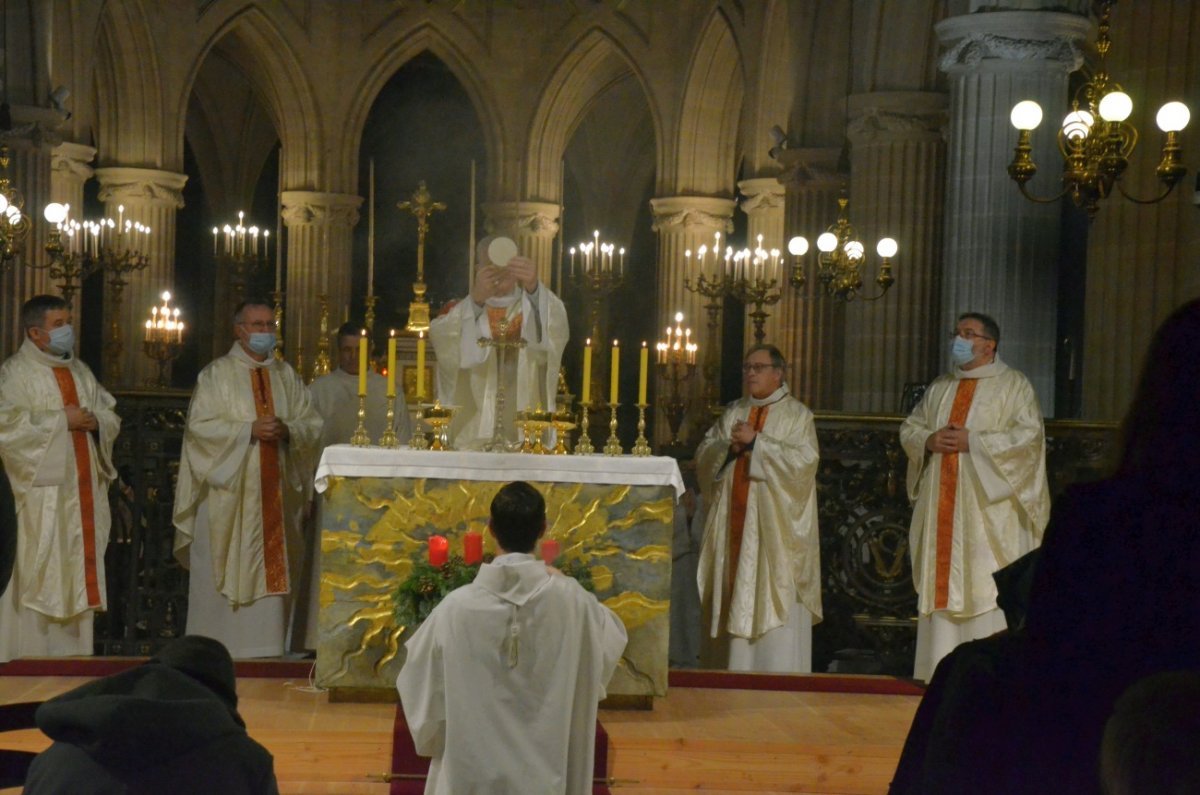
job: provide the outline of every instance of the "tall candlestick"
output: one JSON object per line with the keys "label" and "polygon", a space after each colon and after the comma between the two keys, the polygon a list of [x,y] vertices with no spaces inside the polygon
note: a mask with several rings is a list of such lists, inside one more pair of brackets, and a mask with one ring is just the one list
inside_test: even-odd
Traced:
{"label": "tall candlestick", "polygon": [[[374,270],[375,226],[375,182],[374,161],[372,157],[369,161],[369,195],[368,264],[367,287],[367,297],[373,297]],[[395,394],[389,391],[389,396]]]}
{"label": "tall candlestick", "polygon": [[419,332],[417,347],[416,382],[416,398],[418,402],[425,397],[425,372],[426,342],[423,332]]}
{"label": "tall candlestick", "polygon": [[359,345],[358,396],[364,396],[367,394],[367,376],[368,346],[367,333],[364,328],[361,332]]}
{"label": "tall candlestick", "polygon": [[395,329],[389,330],[389,336],[387,352],[387,389],[386,396],[393,399],[396,395],[396,344]]}
{"label": "tall candlestick", "polygon": [[643,341],[640,353],[640,364],[639,377],[638,400],[638,404],[646,404],[647,400],[648,356],[648,349],[646,341]]}
{"label": "tall candlestick", "polygon": [[585,344],[583,360],[583,378],[580,398],[580,402],[585,404],[590,403],[590,394],[592,363],[592,340],[588,338]]}
{"label": "tall candlestick", "polygon": [[619,365],[619,341],[614,339],[613,344],[611,360],[610,395],[610,403],[614,405],[618,403]]}

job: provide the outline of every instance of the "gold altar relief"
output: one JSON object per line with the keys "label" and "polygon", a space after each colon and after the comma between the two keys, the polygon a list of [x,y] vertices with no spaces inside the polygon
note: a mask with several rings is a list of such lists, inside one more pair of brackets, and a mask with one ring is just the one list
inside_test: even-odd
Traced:
{"label": "gold altar relief", "polygon": [[[394,625],[391,593],[411,572],[413,561],[427,556],[427,539],[435,533],[449,538],[451,554],[462,555],[463,535],[469,530],[483,533],[485,553],[495,554],[494,540],[486,530],[489,504],[503,482],[444,480],[417,478],[331,478],[321,503],[321,606],[317,680],[322,687],[392,688],[403,661],[403,644],[413,629]],[[548,537],[558,540],[564,557],[589,567],[597,596],[618,614],[629,632],[630,642],[608,691],[611,695],[665,695],[674,489],[670,487],[563,483],[535,483],[547,500]]]}

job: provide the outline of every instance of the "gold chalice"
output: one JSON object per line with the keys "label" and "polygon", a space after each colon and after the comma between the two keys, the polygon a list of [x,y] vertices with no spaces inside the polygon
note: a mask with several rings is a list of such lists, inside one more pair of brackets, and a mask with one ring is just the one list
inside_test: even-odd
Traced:
{"label": "gold chalice", "polygon": [[424,408],[423,421],[430,426],[433,432],[433,439],[430,450],[453,450],[449,442],[448,435],[448,427],[451,423],[456,406],[442,406],[438,401],[432,405]]}
{"label": "gold chalice", "polygon": [[576,427],[575,419],[573,414],[569,409],[565,408],[553,414],[552,423],[555,429],[556,443],[554,448],[551,452],[555,455],[565,455],[569,452],[566,446],[566,441],[570,431]]}
{"label": "gold chalice", "polygon": [[537,408],[524,411],[519,414],[524,440],[522,451],[534,454],[543,454],[547,452],[543,444],[543,432],[553,421],[553,413],[538,406]]}

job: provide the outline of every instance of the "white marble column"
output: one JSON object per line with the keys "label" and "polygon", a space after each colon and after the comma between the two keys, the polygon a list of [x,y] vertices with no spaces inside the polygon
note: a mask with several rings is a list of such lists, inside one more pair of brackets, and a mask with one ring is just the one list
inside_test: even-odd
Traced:
{"label": "white marble column", "polygon": [[[132,167],[106,167],[96,169],[95,175],[100,187],[99,198],[105,205],[105,217],[141,222],[152,230],[141,253],[148,258],[148,266],[142,270],[125,274],[122,278],[127,284],[121,292],[119,308],[115,307],[116,292],[112,286],[113,272],[105,272],[105,326],[106,348],[104,380],[109,388],[140,387],[157,374],[157,366],[142,353],[141,334],[151,306],[160,302],[159,296],[163,290],[174,290],[176,214],[183,205],[182,189],[187,179],[186,174]],[[113,355],[118,333],[121,345],[119,357]]]}
{"label": "white marble column", "polygon": [[559,204],[543,202],[523,201],[519,202],[489,202],[484,204],[484,228],[488,234],[503,235],[512,238],[516,243],[520,252],[536,262],[539,279],[546,285],[554,287],[553,272],[555,261],[555,241],[559,231]]}
{"label": "white marble column", "polygon": [[[329,327],[332,334],[340,324],[344,309],[352,302],[351,283],[352,232],[359,219],[359,207],[364,199],[359,195],[306,191],[283,191],[282,196],[282,214],[287,234],[287,252],[285,292],[284,339],[284,357],[293,364],[302,356],[306,380],[314,360],[319,333],[320,295],[327,295],[330,318]],[[336,352],[331,350],[331,365],[336,366]],[[382,338],[376,328],[377,341]]]}
{"label": "white marble column", "polygon": [[[899,413],[904,384],[927,382],[938,373],[939,328],[938,277],[941,270],[941,210],[944,197],[944,148],[942,132],[945,122],[946,95],[940,93],[896,91],[851,96],[848,135],[853,149],[849,217],[866,249],[861,297],[846,307],[843,357],[843,409],[856,412]],[[885,236],[896,240],[900,248],[893,262],[894,285],[879,299],[880,287],[874,281],[879,272],[878,241]]]}
{"label": "white marble column", "polygon": [[[760,177],[737,182],[739,190],[744,197],[739,206],[748,219],[746,246],[752,249],[757,245],[758,236],[762,236],[762,247],[768,251],[775,249],[785,252],[784,230],[785,189],[777,177]],[[778,344],[780,332],[780,314],[778,304],[763,309],[771,315],[764,323],[764,342]],[[753,324],[749,316],[752,306],[742,305],[746,312],[744,338],[748,345],[754,341]],[[782,289],[788,289],[785,281]]]}
{"label": "white marble column", "polygon": [[[697,441],[694,426],[702,433],[709,424],[705,404],[705,369],[709,370],[709,377],[716,381],[711,399],[719,402],[720,363],[722,358],[720,326],[718,321],[715,339],[708,326],[709,313],[703,306],[711,301],[684,288],[685,278],[694,286],[698,275],[694,267],[690,273],[686,271],[685,251],[696,252],[701,245],[712,246],[715,233],[721,232],[722,242],[733,229],[732,218],[736,203],[731,199],[697,196],[651,198],[652,230],[658,233],[657,314],[655,326],[664,328],[676,312],[682,311],[699,346],[698,356],[699,366],[690,386],[691,405],[679,434],[684,443]],[[665,415],[659,410],[655,417],[655,444],[666,442],[669,434]],[[662,379],[656,379],[654,402],[661,404],[666,384]]]}
{"label": "white marble column", "polygon": [[[1047,415],[1054,409],[1058,259],[1060,210],[1059,204],[1035,204],[1023,198],[1005,171],[1018,136],[1010,122],[1011,106],[1023,99],[1037,100],[1046,114],[1040,132],[1033,136],[1035,162],[1042,164],[1042,172],[1028,187],[1040,195],[1057,195],[1062,161],[1055,144],[1055,131],[1068,106],[1068,75],[1082,64],[1081,47],[1093,25],[1086,17],[1048,11],[1003,11],[950,17],[934,27],[946,50],[939,65],[949,76],[951,95],[946,190],[944,267],[940,324],[948,332],[961,311],[980,311],[995,317],[1001,328],[1000,357],[1029,376]],[[942,340],[943,359],[948,350],[949,340]]]}
{"label": "white marble column", "polygon": [[7,270],[0,274],[0,303],[2,307],[3,326],[0,330],[0,355],[6,358],[18,349],[24,338],[19,316],[21,305],[33,295],[45,293],[57,294],[44,267],[48,262],[44,248],[46,223],[42,215],[43,207],[51,200],[50,147],[35,145],[31,140],[18,138],[6,140],[9,152],[7,175],[12,186],[22,197],[22,214],[28,216],[30,226],[19,246],[19,255],[7,263]]}
{"label": "white marble column", "polygon": [[786,192],[786,237],[803,236],[809,241],[810,250],[799,262],[805,284],[796,287],[789,280],[797,260],[788,254],[786,272],[789,278],[778,306],[780,335],[775,343],[788,361],[788,382],[793,394],[813,409],[836,410],[841,408],[841,356],[844,304],[826,296],[816,276],[816,239],[836,218],[836,200],[847,178],[836,171],[840,150],[835,148],[799,148],[783,150],[780,159],[786,169],[780,177]]}

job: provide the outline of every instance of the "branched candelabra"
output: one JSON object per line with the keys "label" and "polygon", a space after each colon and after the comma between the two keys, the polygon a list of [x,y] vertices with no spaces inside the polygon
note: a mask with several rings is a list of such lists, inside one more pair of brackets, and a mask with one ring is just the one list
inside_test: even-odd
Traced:
{"label": "branched candelabra", "polygon": [[[599,231],[595,231],[593,240],[570,248],[570,277],[573,283],[580,291],[589,312],[590,339],[599,340],[605,338],[601,333],[601,313],[611,295],[625,284],[625,248],[616,249],[614,245],[599,240]],[[581,405],[603,407],[604,401],[598,385],[602,379],[598,379],[592,383],[591,394],[579,396]],[[614,259],[614,252],[619,253],[618,257]]]}
{"label": "branched candelabra", "polygon": [[157,377],[149,382],[150,386],[159,389],[167,389],[170,384],[170,364],[182,353],[184,324],[180,319],[180,309],[170,306],[171,292],[162,292],[162,306],[151,306],[150,318],[146,321],[143,339],[143,352],[157,364]]}
{"label": "branched candelabra", "polygon": [[666,415],[670,432],[669,445],[681,445],[680,430],[687,406],[684,386],[695,374],[698,345],[691,341],[691,329],[683,327],[684,314],[678,311],[674,316],[675,324],[666,328],[664,339],[656,344],[656,368],[659,377],[667,382],[668,387],[666,399],[660,402]]}
{"label": "branched candelabra", "polygon": [[[719,251],[720,233],[715,233],[710,266],[707,257],[709,250],[703,244],[697,251],[698,276],[694,284],[687,275],[684,280],[684,288],[706,299],[704,306],[707,313],[707,338],[710,342],[702,370],[704,381],[704,398],[706,410],[711,414],[719,409],[718,385],[720,374],[720,319],[723,301],[729,290],[732,281],[727,268],[722,268],[718,255]],[[692,252],[688,249],[685,253],[685,272],[691,272]],[[727,255],[727,261],[732,255],[731,248]]]}
{"label": "branched candelabra", "polygon": [[[265,266],[269,260],[269,230],[261,230],[255,225],[246,226],[243,212],[239,210],[237,223],[213,227],[213,253],[219,264],[225,265],[239,302],[248,298],[248,287],[255,272]],[[281,286],[277,280],[275,292],[281,292]]]}

